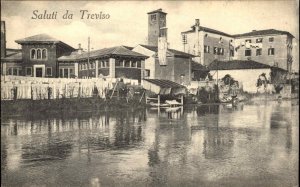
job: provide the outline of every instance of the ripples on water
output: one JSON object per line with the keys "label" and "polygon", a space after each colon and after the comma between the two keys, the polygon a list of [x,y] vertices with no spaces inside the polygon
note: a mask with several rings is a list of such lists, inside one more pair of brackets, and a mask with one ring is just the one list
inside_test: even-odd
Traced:
{"label": "ripples on water", "polygon": [[298,155],[299,105],[293,101],[285,101],[281,103],[273,102],[241,104],[236,109],[226,105],[213,105],[189,106],[184,108],[126,110],[115,112],[99,112],[95,111],[73,114],[64,113],[55,116],[39,115],[12,117],[1,116],[1,166],[2,186],[149,186],[273,186],[296,186],[298,179]]}

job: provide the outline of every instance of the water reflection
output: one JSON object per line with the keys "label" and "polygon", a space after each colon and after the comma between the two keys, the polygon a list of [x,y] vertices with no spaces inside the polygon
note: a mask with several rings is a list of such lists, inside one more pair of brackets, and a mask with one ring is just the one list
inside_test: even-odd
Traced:
{"label": "water reflection", "polygon": [[53,116],[45,116],[37,115],[14,117],[5,117],[1,119],[1,172],[3,186],[26,186],[39,185],[56,186],[58,181],[60,186],[80,185],[121,186],[125,185],[134,186],[216,186],[223,185],[225,180],[225,186],[247,185],[254,186],[261,184],[265,186],[286,186],[297,183],[296,177],[298,160],[298,113],[299,107],[289,100],[281,103],[273,102],[264,103],[240,104],[235,108],[225,105],[193,105],[185,107],[158,109],[121,110],[117,112],[106,111],[102,112],[94,111],[72,114],[65,113]]}

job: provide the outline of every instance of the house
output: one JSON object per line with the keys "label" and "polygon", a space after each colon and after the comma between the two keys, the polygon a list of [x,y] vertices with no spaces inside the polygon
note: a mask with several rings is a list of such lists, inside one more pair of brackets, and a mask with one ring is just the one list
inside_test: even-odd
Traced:
{"label": "house", "polygon": [[196,56],[195,61],[204,65],[208,65],[216,60],[220,61],[241,60],[252,60],[271,66],[276,66],[287,71],[291,72],[292,70],[293,59],[292,52],[293,48],[294,36],[288,32],[274,29],[256,30],[246,33],[232,35],[224,32],[209,28],[200,25],[199,19],[196,19],[195,23],[190,30],[182,32],[184,51]]}
{"label": "house", "polygon": [[140,53],[144,55],[149,56],[149,58],[145,60],[145,71],[147,72],[145,78],[153,79],[157,79],[170,80],[177,83],[182,84],[189,84],[192,78],[192,59],[193,55],[180,51],[173,49],[167,49],[166,53],[166,64],[162,65],[159,61],[158,54],[158,47],[154,46],[144,45],[140,44],[132,49],[132,51]]}
{"label": "house", "polygon": [[8,53],[7,49],[3,46],[2,46],[4,53],[3,57],[1,57],[2,73],[4,75],[16,75],[20,76],[43,77],[58,77],[58,68],[57,59],[63,54],[67,52],[70,53],[76,50],[69,45],[59,40],[52,37],[47,34],[39,34],[32,36],[17,40],[15,42],[21,45],[21,51],[15,50],[15,52]]}
{"label": "house", "polygon": [[266,64],[272,66],[276,66],[280,68],[284,69],[290,72],[292,71],[292,67],[293,59],[292,55],[293,41],[294,36],[287,31],[283,31],[272,29],[265,30],[254,30],[250,32],[242,34],[232,35],[235,39],[235,48],[236,58],[241,60],[245,60],[249,59]]}
{"label": "house", "polygon": [[87,52],[82,52],[79,50],[60,57],[58,59],[59,68],[59,72],[60,77],[68,78],[72,77],[72,74],[80,78],[96,78],[100,77],[121,78],[125,78],[136,79],[140,80],[144,78],[145,71],[144,70],[145,64],[145,60],[148,56],[130,50],[125,46],[118,46]]}
{"label": "house", "polygon": [[257,82],[260,76],[264,75],[269,83],[274,84],[285,82],[284,81],[287,74],[287,71],[281,68],[268,65],[251,60],[232,60],[230,61],[213,61],[208,67],[210,70],[210,74],[212,75],[213,79],[218,80],[222,79],[225,75],[229,75],[235,80],[239,82],[240,87],[242,87],[244,91],[251,93],[257,93]]}
{"label": "house", "polygon": [[208,66],[212,61],[217,60],[231,60],[234,55],[234,51],[232,47],[233,42],[234,38],[229,34],[213,29],[202,26],[201,27],[199,19],[196,19],[194,24],[190,30],[182,32],[184,52],[197,56],[193,59],[197,62],[203,65]]}

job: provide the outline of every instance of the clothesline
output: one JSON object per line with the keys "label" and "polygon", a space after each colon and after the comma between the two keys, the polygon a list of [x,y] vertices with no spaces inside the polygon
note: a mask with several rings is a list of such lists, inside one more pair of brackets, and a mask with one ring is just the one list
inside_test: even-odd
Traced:
{"label": "clothesline", "polygon": [[[117,81],[117,79],[102,79],[104,78],[96,79],[65,79],[43,78],[22,77],[18,76],[6,76],[5,78],[1,76],[1,100],[31,99],[34,100],[51,99],[72,98],[76,98],[78,97],[83,98],[87,98],[95,96],[98,96],[104,99],[108,90],[113,88],[113,86]],[[127,79],[123,79],[124,83],[132,85],[138,85],[138,80]]]}

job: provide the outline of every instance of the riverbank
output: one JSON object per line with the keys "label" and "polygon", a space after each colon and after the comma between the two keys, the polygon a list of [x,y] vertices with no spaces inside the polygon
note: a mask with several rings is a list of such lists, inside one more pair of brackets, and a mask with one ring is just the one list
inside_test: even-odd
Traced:
{"label": "riverbank", "polygon": [[145,107],[146,105],[138,100],[135,99],[126,101],[126,97],[118,100],[116,99],[105,100],[97,97],[94,98],[70,98],[66,99],[46,100],[29,100],[1,101],[1,115],[8,115],[15,114],[13,115],[26,114],[46,114],[53,113],[51,114],[66,112],[70,113],[79,112],[89,111],[93,110],[102,111],[110,111],[115,110],[113,111],[131,108],[135,109],[138,108]]}

